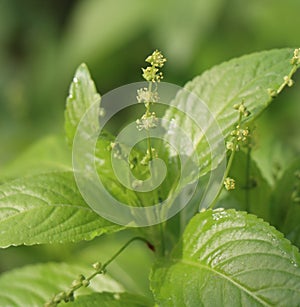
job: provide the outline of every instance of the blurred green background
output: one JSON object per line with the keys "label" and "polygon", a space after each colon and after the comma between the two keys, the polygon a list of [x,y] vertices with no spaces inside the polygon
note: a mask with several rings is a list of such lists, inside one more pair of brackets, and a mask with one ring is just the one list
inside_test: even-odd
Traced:
{"label": "blurred green background", "polygon": [[[221,0],[188,0],[184,1],[170,0],[159,1],[155,0],[53,0],[49,1],[31,0],[22,1],[12,0],[0,0],[0,175],[5,166],[30,145],[43,136],[56,133],[63,134],[63,112],[69,85],[77,66],[82,62],[87,62],[101,95],[118,86],[141,80],[141,67],[145,66],[144,58],[155,49],[161,50],[168,60],[164,72],[166,81],[182,85],[211,66],[240,55],[266,49],[289,47],[300,47],[299,31],[300,27],[300,0],[254,0],[250,1],[234,0],[229,1]],[[265,141],[267,158],[275,138],[277,143],[274,157],[287,163],[293,157],[299,156],[300,150],[299,136],[300,88],[299,84],[283,93],[259,121],[261,141],[258,141],[258,148]],[[60,247],[44,247],[18,248],[19,254],[12,248],[1,252],[0,270],[5,270],[18,265],[49,259],[61,260],[71,256],[72,247],[67,253]],[[300,82],[299,73],[294,80]]]}
{"label": "blurred green background", "polygon": [[[165,80],[181,85],[211,66],[236,56],[265,49],[299,46],[299,37],[300,21],[299,17],[300,5],[299,0],[254,0],[250,1],[232,0],[188,1],[128,0],[56,0],[48,1],[28,0],[24,1],[10,0],[0,0],[0,137],[1,141],[0,154],[0,167],[12,159],[29,144],[43,135],[62,131],[64,102],[72,76],[77,66],[82,62],[87,62],[101,94],[118,86],[134,81],[141,81],[140,68],[145,65],[144,58],[155,48],[161,49],[168,59],[165,69]],[[288,116],[294,114],[293,109]],[[287,108],[292,108],[290,103]]]}

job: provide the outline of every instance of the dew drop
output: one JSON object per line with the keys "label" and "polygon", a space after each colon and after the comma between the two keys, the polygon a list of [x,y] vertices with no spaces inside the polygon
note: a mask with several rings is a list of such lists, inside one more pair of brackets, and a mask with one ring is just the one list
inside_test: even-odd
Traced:
{"label": "dew drop", "polygon": [[212,215],[213,220],[217,221],[228,216],[227,212],[223,209],[225,208],[217,208],[219,209],[215,209],[213,214]]}
{"label": "dew drop", "polygon": [[99,115],[100,117],[104,117],[106,113],[104,108],[100,108],[99,111]]}
{"label": "dew drop", "polygon": [[297,263],[293,260],[290,261],[290,262],[294,267],[298,267]]}

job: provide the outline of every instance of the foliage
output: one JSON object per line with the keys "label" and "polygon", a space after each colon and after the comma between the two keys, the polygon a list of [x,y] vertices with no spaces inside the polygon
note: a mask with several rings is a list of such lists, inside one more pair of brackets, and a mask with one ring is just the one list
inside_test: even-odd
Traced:
{"label": "foliage", "polygon": [[299,284],[300,280],[299,267],[300,256],[296,248],[289,243],[282,235],[272,227],[252,215],[237,211],[220,209],[220,210],[209,210],[199,214],[191,220],[179,244],[174,249],[170,257],[162,260],[154,266],[152,277],[152,288],[156,298],[161,306],[195,306],[199,305],[208,306],[237,306],[241,305],[250,306],[295,306],[299,299]]}
{"label": "foliage", "polygon": [[[199,212],[199,187],[190,205],[170,220],[155,226],[134,229],[127,243],[104,261],[99,257],[94,246],[93,261],[101,260],[92,266],[83,265],[79,256],[72,262],[44,263],[15,269],[0,275],[0,306],[7,306],[56,306],[64,301],[71,306],[155,306],[236,306],[298,306],[300,299],[300,280],[299,227],[300,202],[299,163],[298,159],[272,182],[268,181],[270,169],[259,162],[259,154],[254,159],[251,152],[255,150],[255,137],[254,128],[258,117],[285,88],[293,85],[292,77],[300,64],[299,49],[277,49],[243,56],[213,67],[184,86],[206,102],[226,141],[228,161],[223,180],[228,191],[222,191],[222,182],[217,194],[210,204],[211,209],[204,208]],[[55,250],[55,244],[78,243],[105,234],[110,238],[131,228],[112,223],[95,213],[80,194],[72,171],[70,149],[64,146],[60,137],[46,137],[4,170],[0,187],[0,246],[4,248],[19,245],[51,244]],[[143,193],[126,188],[117,180],[110,162],[111,152],[116,145],[113,134],[105,130],[99,137],[93,159],[100,177],[111,194],[116,198],[134,207],[144,207],[148,198],[154,202],[161,195],[173,197],[176,171],[178,167],[177,161],[167,147],[161,146],[156,153],[156,143],[151,143],[146,149],[142,146],[134,148],[128,158],[136,175],[146,178],[149,174],[148,166],[154,155],[160,155],[171,170],[165,183],[153,193]],[[65,114],[65,130],[68,143],[72,145],[82,117],[95,102],[100,109],[100,98],[86,65],[82,64],[77,70],[70,88]],[[221,161],[213,161],[210,152],[218,146],[217,141],[209,143],[186,118],[184,113],[168,107],[163,118],[169,120],[173,119],[188,131],[199,156],[197,178],[204,179]],[[142,278],[151,289],[149,293],[127,278],[121,278],[122,269],[113,270],[113,262],[137,240],[143,241],[133,259],[139,256],[148,266],[134,278]],[[157,51],[147,60],[151,65],[151,71],[144,69],[144,75],[151,85],[162,78],[156,67],[162,68],[164,62]],[[189,100],[184,90],[178,92],[173,104],[185,111],[192,109],[198,117],[196,100]],[[139,96],[146,106],[145,114],[138,122],[138,127],[144,119],[156,119],[156,113],[150,107],[152,102]],[[180,148],[184,148],[185,143],[179,136],[169,133],[170,126],[166,132],[166,139],[174,137]],[[153,252],[150,262],[145,253],[147,247]],[[98,114],[88,123],[98,126]],[[148,130],[155,126],[154,120],[149,127],[143,123],[143,129]],[[185,227],[181,238],[177,231]],[[57,152],[56,160],[52,159],[53,152]]]}

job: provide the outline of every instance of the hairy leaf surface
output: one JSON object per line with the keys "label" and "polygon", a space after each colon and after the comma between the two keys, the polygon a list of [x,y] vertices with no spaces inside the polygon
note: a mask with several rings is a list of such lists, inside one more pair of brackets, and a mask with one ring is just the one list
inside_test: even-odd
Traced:
{"label": "hairy leaf surface", "polygon": [[[44,263],[46,264],[31,265],[10,271],[1,275],[0,280],[0,305],[3,306],[17,307],[22,306],[29,306],[33,307],[38,306],[42,306],[56,294],[62,291],[66,291],[70,286],[73,280],[77,279],[79,274],[84,274],[87,276],[93,272],[93,268],[84,265],[61,263]],[[77,295],[88,294],[97,291],[119,292],[123,292],[123,286],[107,274],[97,276],[91,281],[91,285],[87,288],[82,288],[76,292]]]}
{"label": "hairy leaf surface", "polygon": [[298,306],[300,299],[300,256],[298,250],[275,229],[253,215],[233,210],[223,210],[218,209],[205,211],[194,217],[189,224],[180,243],[173,251],[169,259],[161,260],[153,270],[152,279],[152,288],[159,305],[164,306]]}
{"label": "hairy leaf surface", "polygon": [[[232,107],[236,104],[239,104],[244,101],[244,104],[252,114],[243,121],[249,122],[255,119],[271,103],[272,99],[267,89],[272,89],[277,90],[282,83],[284,76],[288,75],[292,68],[290,61],[293,55],[293,49],[275,49],[277,50],[265,51],[246,55],[223,63],[212,68],[185,85],[186,91],[180,91],[174,101],[175,107],[180,107],[181,112],[174,108],[169,109],[166,113],[164,119],[169,122],[173,121],[173,125],[169,125],[169,129],[166,135],[166,139],[178,144],[182,151],[186,152],[186,142],[175,133],[171,133],[175,126],[180,127],[190,136],[199,157],[199,165],[200,171],[199,175],[202,175],[210,170],[212,165],[211,156],[211,152],[215,152],[223,141],[219,134],[218,136],[216,122],[225,139],[239,119],[239,113]],[[192,114],[198,125],[196,125],[187,114]],[[206,109],[200,105],[199,99],[208,107]],[[221,157],[215,156],[216,162]]]}
{"label": "hairy leaf surface", "polygon": [[83,200],[76,186],[72,172],[52,172],[26,177],[4,184],[0,186],[0,247],[6,247],[10,245],[51,243],[74,242],[92,239],[97,236],[107,232],[116,231],[122,229],[121,226],[113,224],[97,215]]}

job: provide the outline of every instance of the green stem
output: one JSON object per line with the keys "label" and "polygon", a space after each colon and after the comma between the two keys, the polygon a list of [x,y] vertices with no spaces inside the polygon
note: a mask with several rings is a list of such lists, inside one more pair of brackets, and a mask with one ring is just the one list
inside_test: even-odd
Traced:
{"label": "green stem", "polygon": [[[291,79],[294,74],[297,70],[299,65],[293,65],[293,66],[289,74],[287,75],[288,79]],[[287,84],[288,86],[288,81],[284,81],[277,90],[276,93],[277,95],[280,94],[285,87]]]}
{"label": "green stem", "polygon": [[[136,236],[138,237],[134,237],[131,239],[126,243],[105,263],[103,265],[101,269],[101,272],[105,271],[106,267],[120,255],[131,243],[138,240],[143,242],[147,244],[147,245],[151,245],[149,241],[142,237]],[[94,273],[93,275],[95,276]]]}
{"label": "green stem", "polygon": [[246,185],[246,204],[246,211],[249,211],[250,199],[250,175],[251,153],[251,147],[248,147],[246,161],[246,181],[245,179]]}
{"label": "green stem", "polygon": [[161,255],[164,256],[165,254],[165,227],[166,223],[165,222],[161,222],[163,223],[160,223],[159,228],[160,226],[160,230],[161,244]]}
{"label": "green stem", "polygon": [[59,303],[63,301],[67,302],[71,301],[74,297],[74,292],[80,288],[84,286],[86,287],[88,286],[90,281],[96,276],[100,274],[105,274],[107,266],[119,256],[131,243],[138,240],[143,242],[147,244],[150,249],[154,250],[154,247],[149,241],[142,237],[137,237],[132,238],[119,249],[109,260],[102,265],[99,263],[97,264],[98,268],[95,268],[95,272],[85,278],[82,274],[79,280],[75,280],[69,290],[60,293],[52,298],[52,300],[44,305],[46,307],[56,307]]}
{"label": "green stem", "polygon": [[237,139],[234,143],[232,152],[229,159],[225,172],[222,179],[222,183],[219,188],[218,192],[212,202],[208,208],[209,209],[213,209],[213,208],[216,204],[221,193],[223,189],[223,184],[226,178],[227,178],[231,168],[234,158],[236,150],[237,143]]}
{"label": "green stem", "polygon": [[[147,140],[149,154],[150,160],[151,162],[153,158],[152,153],[151,140],[149,131],[147,129]],[[151,94],[152,88],[152,81],[150,81],[148,86],[148,90]],[[146,107],[146,113],[150,113],[150,101],[147,103],[149,103],[149,107]]]}
{"label": "green stem", "polygon": [[[216,204],[221,193],[223,188],[223,184],[226,178],[227,178],[231,168],[235,154],[238,143],[238,141],[236,137],[233,144],[233,146],[232,153],[231,153],[226,169],[222,179],[222,182],[216,195],[212,202],[208,208],[209,209],[213,209],[213,208]],[[242,113],[240,113],[239,115],[238,124],[236,125],[240,125],[242,121]]]}
{"label": "green stem", "polygon": [[147,144],[150,160],[151,162],[153,158],[152,153],[151,140],[149,131],[147,129]]}

